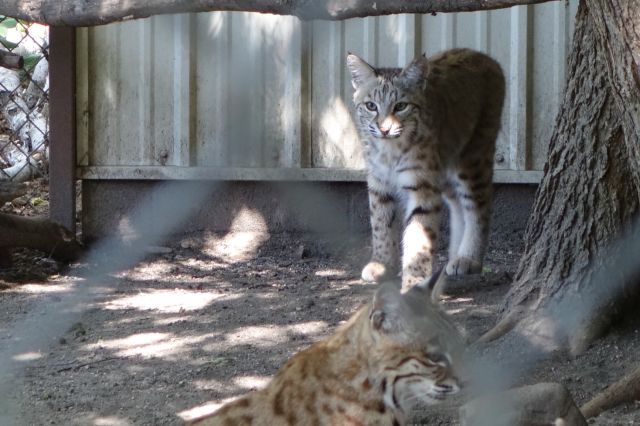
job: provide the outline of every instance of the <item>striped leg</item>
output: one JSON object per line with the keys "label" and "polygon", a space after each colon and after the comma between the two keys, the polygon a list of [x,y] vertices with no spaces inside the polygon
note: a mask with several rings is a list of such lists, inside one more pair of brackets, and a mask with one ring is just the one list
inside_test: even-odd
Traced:
{"label": "striped leg", "polygon": [[464,232],[464,218],[462,205],[458,199],[454,189],[450,189],[443,193],[443,197],[448,207],[449,217],[449,230],[450,234],[449,239],[449,259],[453,259],[457,257],[459,248],[461,243]]}
{"label": "striped leg", "polygon": [[464,231],[456,254],[450,258],[446,268],[447,275],[459,275],[481,273],[484,254],[487,244],[489,229],[491,200],[492,196],[492,168],[487,168],[483,171],[478,173],[474,176],[468,177],[461,172],[456,189],[459,209],[464,222]]}
{"label": "striped leg", "polygon": [[403,235],[402,280],[402,289],[405,291],[431,275],[433,268],[433,260],[437,242],[442,206],[442,199],[438,190],[428,182],[420,182],[412,185],[406,185],[402,187],[406,194],[405,227]]}
{"label": "striped leg", "polygon": [[363,269],[361,274],[362,280],[373,282],[378,282],[387,276],[392,274],[397,261],[398,251],[398,233],[394,226],[395,218],[395,199],[389,192],[369,189],[369,201],[372,235],[372,256],[370,261]]}

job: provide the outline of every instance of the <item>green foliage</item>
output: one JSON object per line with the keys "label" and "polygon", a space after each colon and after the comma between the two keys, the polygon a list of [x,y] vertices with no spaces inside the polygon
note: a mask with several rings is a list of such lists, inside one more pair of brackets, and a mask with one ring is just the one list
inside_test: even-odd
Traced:
{"label": "green foliage", "polygon": [[11,42],[7,39],[7,35],[10,30],[16,29],[16,30],[24,33],[26,30],[25,26],[19,21],[13,18],[9,18],[0,16],[1,21],[0,24],[0,43],[5,47],[10,50],[15,49],[18,45],[18,44]]}
{"label": "green foliage", "polygon": [[[23,34],[23,37],[27,35],[28,27],[31,25],[26,21],[18,20],[14,18],[7,17],[0,15],[0,43],[7,49],[11,51],[19,46],[19,43],[15,43],[8,40],[8,34],[12,29]],[[43,58],[43,54],[39,51],[34,53],[29,53],[23,56],[24,64],[23,71],[26,73],[31,73],[39,61]],[[22,74],[22,78],[26,77]]]}
{"label": "green foliage", "polygon": [[37,64],[43,57],[43,55],[41,54],[31,53],[33,54],[28,54],[23,56],[24,62],[24,71],[28,73],[31,73]]}
{"label": "green foliage", "polygon": [[31,204],[34,206],[38,206],[46,203],[47,202],[43,199],[39,197],[33,197],[35,198],[31,199]]}

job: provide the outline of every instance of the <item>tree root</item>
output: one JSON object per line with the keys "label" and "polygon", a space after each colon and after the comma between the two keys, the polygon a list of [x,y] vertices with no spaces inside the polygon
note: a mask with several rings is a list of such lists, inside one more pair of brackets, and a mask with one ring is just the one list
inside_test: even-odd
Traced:
{"label": "tree root", "polygon": [[54,258],[59,260],[68,261],[77,259],[82,252],[82,245],[77,242],[74,235],[60,224],[41,218],[32,218],[0,213],[0,235],[2,235],[2,239],[0,239],[0,255],[4,254],[5,261],[8,248],[23,247],[38,249],[50,254]]}
{"label": "tree root", "polygon": [[0,181],[0,206],[6,202],[11,201],[27,193],[27,188],[25,184],[21,183],[14,182],[8,181]]}
{"label": "tree root", "polygon": [[516,306],[502,319],[491,329],[485,333],[479,338],[477,339],[476,343],[487,343],[495,340],[510,332],[526,315],[531,310],[527,307],[523,306]]}
{"label": "tree root", "polygon": [[596,416],[605,411],[626,402],[629,402],[640,399],[640,367],[637,368],[609,387],[582,406],[580,410],[587,419]]}

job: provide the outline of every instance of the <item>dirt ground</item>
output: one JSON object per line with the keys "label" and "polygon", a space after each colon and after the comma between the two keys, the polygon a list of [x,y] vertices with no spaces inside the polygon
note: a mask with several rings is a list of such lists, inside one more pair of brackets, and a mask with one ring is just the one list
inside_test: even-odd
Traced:
{"label": "dirt ground", "polygon": [[[224,235],[206,234],[186,235],[167,247],[157,247],[138,265],[97,278],[98,289],[85,311],[64,318],[63,331],[46,336],[41,352],[32,359],[25,358],[14,372],[17,377],[9,395],[3,395],[5,410],[13,411],[18,425],[174,425],[196,415],[213,410],[225,400],[263,386],[289,356],[328,335],[371,297],[374,287],[359,280],[359,272],[369,252],[364,235],[347,240],[285,234],[268,236],[240,232]],[[10,346],[24,337],[20,332],[22,323],[36,315],[42,302],[54,307],[88,284],[92,264],[61,265],[36,252],[19,249],[14,255],[15,265],[0,272],[0,348]],[[519,371],[513,378],[513,384],[559,381],[567,386],[580,405],[635,366],[640,347],[639,322],[623,324],[574,360],[561,352]],[[508,289],[520,254],[509,244],[494,244],[488,252],[484,275],[467,278],[463,286],[452,286],[443,304],[472,340],[491,327],[498,316],[501,299]],[[457,424],[456,410],[463,397],[446,405],[417,412],[413,424],[432,425]],[[590,424],[605,425],[640,424],[640,411],[637,404],[627,404],[591,420]],[[518,349],[496,343],[482,350],[501,363],[509,363]],[[42,314],[43,329],[52,318]]]}

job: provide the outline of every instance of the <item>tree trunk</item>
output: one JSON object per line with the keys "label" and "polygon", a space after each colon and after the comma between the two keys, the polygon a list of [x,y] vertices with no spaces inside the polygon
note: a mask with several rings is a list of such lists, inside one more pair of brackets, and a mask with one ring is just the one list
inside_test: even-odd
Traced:
{"label": "tree trunk", "polygon": [[[640,158],[638,152],[640,136],[640,81],[638,70],[640,50],[640,34],[632,32],[639,29],[640,3],[634,0],[587,0],[581,2],[577,16],[573,48],[569,61],[569,77],[565,96],[550,143],[548,158],[525,235],[525,250],[513,285],[505,300],[504,318],[514,309],[526,306],[534,312],[540,312],[558,301],[588,297],[594,286],[613,286],[617,276],[603,282],[595,282],[593,276],[612,260],[608,250],[613,242],[630,223],[638,210],[640,189]],[[606,326],[608,317],[602,310],[596,308],[583,326],[580,348],[576,347],[577,341],[569,343],[573,350],[580,350]],[[600,306],[617,302],[620,294],[612,290],[599,301]]]}

